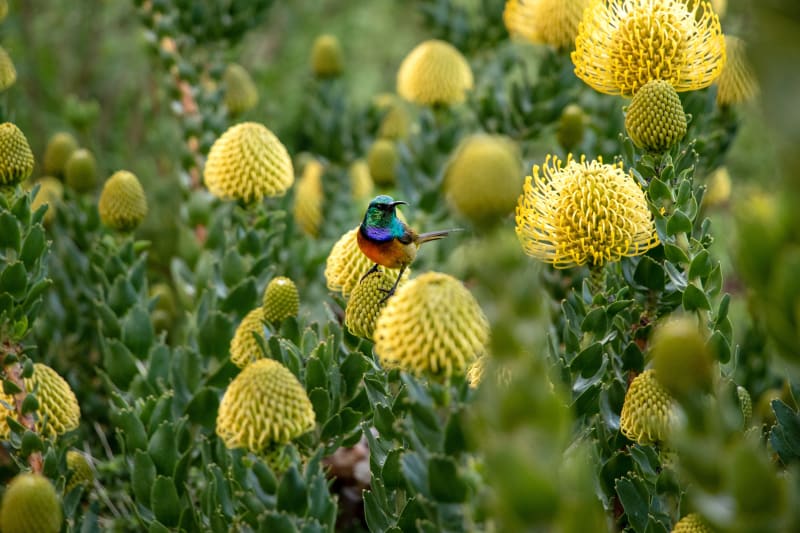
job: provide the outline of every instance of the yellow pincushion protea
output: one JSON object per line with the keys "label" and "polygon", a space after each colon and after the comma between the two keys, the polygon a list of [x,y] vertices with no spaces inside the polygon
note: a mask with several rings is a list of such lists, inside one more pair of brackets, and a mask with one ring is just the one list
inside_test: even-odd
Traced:
{"label": "yellow pincushion protea", "polygon": [[243,319],[237,328],[231,341],[229,348],[231,361],[238,367],[243,368],[252,362],[262,358],[262,353],[255,336],[264,339],[264,326],[263,322],[264,318],[264,312],[262,307],[257,307],[249,312]]}
{"label": "yellow pincushion protea", "polygon": [[449,105],[465,102],[466,92],[473,88],[473,75],[469,64],[462,54],[449,43],[439,40],[428,40],[415,47],[402,62],[397,75],[397,93],[405,99],[421,105]]}
{"label": "yellow pincushion protea", "polygon": [[411,118],[402,100],[397,95],[389,93],[383,93],[376,96],[373,100],[373,105],[382,115],[378,133],[378,137],[382,138],[395,140],[404,138],[408,136],[411,123]]}
{"label": "yellow pincushion protea", "polygon": [[387,139],[378,139],[372,145],[369,150],[367,158],[367,162],[370,174],[375,183],[382,186],[389,186],[393,185],[395,181],[396,167],[399,160],[399,157],[395,142]]}
{"label": "yellow pincushion protea", "polygon": [[717,81],[718,89],[716,99],[718,105],[722,106],[742,103],[750,100],[758,94],[758,85],[756,77],[749,63],[746,52],[745,42],[735,36],[725,36],[727,59],[725,66]]}
{"label": "yellow pincushion protea", "polygon": [[512,36],[517,36],[529,42],[536,44],[546,44],[559,48],[567,48],[571,47],[575,39],[584,10],[592,0],[508,0],[505,5],[503,17],[506,28]]}
{"label": "yellow pincushion protea", "polygon": [[67,162],[73,153],[78,147],[77,141],[73,135],[67,132],[59,132],[52,136],[48,142],[44,156],[44,169],[47,174],[58,177],[62,176]]}
{"label": "yellow pincushion protea", "polygon": [[714,531],[706,521],[697,513],[690,513],[677,522],[671,532],[672,533],[714,533]]}
{"label": "yellow pincushion protea", "polygon": [[459,213],[477,225],[497,220],[513,211],[522,186],[521,160],[517,146],[508,137],[493,135],[477,134],[463,140],[452,156],[445,170],[443,185],[450,205]]}
{"label": "yellow pincushion protea", "polygon": [[455,374],[463,375],[479,355],[485,352],[489,336],[488,322],[476,300],[460,281],[450,275],[434,272],[428,272],[402,286],[388,301],[377,321],[374,333],[375,350],[382,364],[388,368],[398,368],[418,375],[427,374],[446,377]]}
{"label": "yellow pincushion protea", "polygon": [[132,173],[121,169],[115,173],[106,181],[102,190],[98,204],[98,209],[101,220],[105,225],[118,231],[132,231],[143,221],[147,213],[148,209],[145,193],[137,177]]}
{"label": "yellow pincushion protea", "polygon": [[36,211],[43,205],[47,204],[47,210],[44,215],[43,220],[45,224],[51,223],[55,216],[57,205],[63,198],[64,189],[60,180],[47,176],[38,180],[39,189],[35,197],[31,203],[31,210]]}
{"label": "yellow pincushion protea", "polygon": [[69,479],[65,487],[65,493],[69,493],[73,488],[80,485],[85,487],[92,484],[94,480],[94,473],[87,457],[82,453],[75,450],[69,450],[66,455],[67,466],[69,471]]}
{"label": "yellow pincushion protea", "polygon": [[0,46],[0,91],[4,91],[10,87],[16,82],[17,74],[13,62],[7,52]]}
{"label": "yellow pincushion protea", "polygon": [[299,309],[299,296],[297,288],[294,282],[288,277],[280,276],[272,279],[266,288],[263,297],[263,314],[266,321],[277,322],[293,316],[297,316]]}
{"label": "yellow pincushion protea", "polygon": [[687,120],[678,94],[668,82],[661,80],[652,80],[638,90],[626,110],[625,117],[625,124],[626,130],[636,146],[655,152],[662,152],[667,150],[678,142],[685,136],[687,129]]}
{"label": "yellow pincushion protea", "polygon": [[[357,242],[358,226],[343,235],[334,245],[327,259],[324,273],[329,290],[341,292],[347,298],[359,283],[361,279],[374,264],[361,251]],[[398,271],[386,269],[387,273],[395,277]],[[406,269],[404,276],[408,276],[410,269]]]}
{"label": "yellow pincushion protea", "polygon": [[50,481],[42,475],[30,473],[22,473],[13,478],[5,490],[0,508],[0,529],[5,533],[56,533],[61,530],[62,522],[62,512],[61,505],[54,487]]}
{"label": "yellow pincushion protea", "polygon": [[34,158],[26,137],[15,124],[7,122],[0,125],[0,186],[13,185],[24,181],[31,175],[34,165]]}
{"label": "yellow pincushion protea", "polygon": [[666,389],[659,383],[653,370],[645,370],[632,381],[626,394],[620,418],[620,429],[626,437],[640,444],[650,444],[663,441],[667,438],[673,417],[672,408],[672,399]]}
{"label": "yellow pincushion protea", "polygon": [[264,453],[276,444],[284,444],[312,430],[315,425],[315,414],[311,403],[304,388],[293,374],[279,362],[271,359],[262,359],[248,365],[230,384],[220,403],[217,420],[216,432],[228,448],[246,448],[255,453]]}
{"label": "yellow pincushion protea", "polygon": [[324,170],[323,164],[316,160],[311,160],[306,164],[302,175],[295,187],[295,197],[293,209],[294,218],[300,227],[306,234],[314,237],[318,236],[323,217],[322,207],[324,198],[322,178]]}
{"label": "yellow pincushion protea", "polygon": [[354,288],[347,304],[345,315],[345,323],[350,332],[357,336],[369,339],[373,338],[376,322],[381,312],[386,305],[386,295],[393,285],[396,278],[380,270],[370,274]]}
{"label": "yellow pincushion protea", "polygon": [[[40,363],[35,363],[32,376],[24,381],[27,392],[35,392],[39,406],[37,412],[36,431],[47,437],[54,437],[77,428],[80,420],[80,409],[76,398],[68,383],[50,367]],[[7,416],[16,417],[15,412],[0,404],[0,438],[7,438],[11,432],[5,420]],[[13,397],[0,392],[0,399],[12,408],[15,404]]]}
{"label": "yellow pincushion protea", "polygon": [[349,169],[349,172],[352,198],[355,200],[359,200],[371,197],[374,189],[374,185],[367,162],[361,159],[353,162]]}
{"label": "yellow pincushion protea", "polygon": [[282,196],[294,181],[294,173],[291,159],[285,147],[275,135],[263,125],[252,122],[244,122],[231,127],[216,140],[210,149],[204,172],[205,184],[212,194],[222,199],[238,199],[247,202],[260,201],[263,197]]}
{"label": "yellow pincushion protea", "polygon": [[586,264],[596,266],[628,256],[640,255],[659,243],[654,224],[643,190],[632,177],[624,173],[621,164],[605,165],[600,158],[587,163],[583,156],[579,164],[569,156],[565,164],[556,157],[548,155],[542,169],[537,164],[533,168],[533,176],[528,176],[518,203],[516,215],[516,233],[526,254],[553,265],[557,268],[566,268]]}
{"label": "yellow pincushion protea", "polygon": [[237,115],[248,111],[255,107],[259,99],[258,91],[248,71],[240,65],[233,63],[226,67],[223,79],[225,85],[224,102],[229,112],[234,115]]}
{"label": "yellow pincushion protea", "polygon": [[320,78],[331,78],[338,77],[344,71],[344,56],[341,45],[337,37],[329,34],[324,34],[317,37],[313,43],[311,55],[311,66],[313,74]]}
{"label": "yellow pincushion protea", "polygon": [[651,80],[665,80],[679,92],[699,89],[709,86],[720,74],[725,63],[725,43],[718,17],[707,0],[594,0],[584,12],[575,41],[576,49],[571,55],[576,75],[597,91],[607,94],[630,96]]}

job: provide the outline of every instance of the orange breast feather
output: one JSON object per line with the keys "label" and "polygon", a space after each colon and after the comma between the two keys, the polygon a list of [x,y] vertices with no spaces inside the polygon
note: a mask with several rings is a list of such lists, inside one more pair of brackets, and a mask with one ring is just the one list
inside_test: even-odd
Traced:
{"label": "orange breast feather", "polygon": [[371,241],[364,237],[359,230],[357,233],[357,241],[360,249],[370,260],[382,266],[395,269],[411,263],[416,255],[416,245],[412,244],[404,244],[395,239],[389,241],[381,242]]}

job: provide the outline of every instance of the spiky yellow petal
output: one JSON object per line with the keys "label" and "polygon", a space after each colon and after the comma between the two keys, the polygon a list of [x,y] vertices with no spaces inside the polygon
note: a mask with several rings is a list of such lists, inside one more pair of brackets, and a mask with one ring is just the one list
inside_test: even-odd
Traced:
{"label": "spiky yellow petal", "polygon": [[263,297],[263,314],[266,321],[277,322],[293,316],[297,316],[299,309],[299,296],[297,288],[294,282],[288,277],[279,276],[272,279],[266,288]]}
{"label": "spiky yellow petal", "polygon": [[239,199],[247,202],[260,201],[263,197],[282,196],[295,180],[291,159],[285,147],[273,133],[261,124],[250,122],[244,122],[231,127],[216,140],[210,149],[204,172],[205,183],[210,192],[221,199]]}
{"label": "spiky yellow petal", "polygon": [[505,5],[503,16],[504,23],[510,34],[535,44],[546,44],[559,48],[570,48],[575,39],[584,10],[592,0],[508,0]]}
{"label": "spiky yellow petal", "polygon": [[476,224],[481,224],[494,221],[512,212],[522,188],[523,177],[521,170],[522,163],[517,146],[508,137],[492,135],[478,134],[469,137],[462,141],[455,151],[446,168],[443,183],[447,199],[456,211]]}
{"label": "spiky yellow petal", "polygon": [[719,75],[725,63],[725,44],[718,17],[707,0],[594,0],[586,9],[576,37],[576,49],[571,55],[576,75],[600,93],[630,96],[650,80],[665,80],[679,92],[699,89],[710,85]]}
{"label": "spiky yellow petal", "polygon": [[390,299],[378,318],[374,332],[375,350],[382,364],[390,368],[395,367],[417,374],[429,374],[446,377],[455,374],[464,374],[477,357],[485,351],[489,336],[488,322],[476,300],[460,281],[447,274],[428,272],[400,287]]}
{"label": "spiky yellow petal", "polygon": [[264,340],[264,323],[263,325],[264,316],[263,307],[257,307],[249,312],[243,319],[236,330],[230,344],[229,349],[231,361],[238,367],[243,368],[252,362],[262,358],[262,353],[255,336],[257,336]]}
{"label": "spiky yellow petal", "polygon": [[312,430],[315,425],[315,414],[311,403],[304,388],[293,374],[279,362],[271,359],[262,359],[248,365],[230,384],[221,401],[218,412],[216,432],[228,448],[246,448],[255,453],[262,453],[276,444],[283,444]]}
{"label": "spiky yellow petal", "polygon": [[677,93],[668,82],[661,80],[651,80],[637,91],[625,112],[625,124],[626,130],[636,146],[655,152],[662,152],[667,150],[682,139],[685,135],[687,130],[687,119]]}
{"label": "spiky yellow petal", "polygon": [[0,508],[0,528],[5,533],[56,533],[61,530],[62,522],[62,513],[61,504],[52,483],[42,475],[30,473],[22,473],[12,479],[5,491]]}
{"label": "spiky yellow petal", "polygon": [[318,236],[323,219],[322,207],[324,198],[322,178],[324,170],[323,164],[316,160],[311,160],[306,164],[301,177],[295,187],[295,197],[293,209],[294,218],[302,230],[307,234],[314,237]]}
{"label": "spiky yellow petal", "polygon": [[716,98],[717,104],[721,106],[742,103],[750,100],[758,94],[758,85],[757,80],[747,57],[745,41],[733,36],[725,36],[727,59],[725,66],[717,81],[718,89]]}
{"label": "spiky yellow petal", "polygon": [[[361,251],[357,242],[358,226],[343,235],[333,246],[326,261],[325,276],[328,289],[340,292],[347,298],[359,283],[361,279],[374,264]],[[387,273],[393,277],[397,276],[398,271],[386,269]],[[408,276],[410,269],[406,269],[404,276]]]}
{"label": "spiky yellow petal", "polygon": [[460,103],[466,100],[466,92],[473,88],[473,75],[469,64],[462,54],[449,43],[439,40],[428,40],[415,47],[403,61],[397,73],[397,93],[407,100],[423,105],[443,104],[448,105]]}
{"label": "spiky yellow petal", "polygon": [[654,222],[643,191],[634,179],[623,172],[621,163],[613,165],[604,164],[601,159],[588,162],[582,156],[580,164],[568,156],[566,165],[556,157],[548,155],[543,167],[533,166],[533,176],[528,176],[518,203],[516,217],[516,233],[526,254],[553,265],[557,268],[566,268],[585,264],[600,265],[627,256],[639,255],[658,244]]}
{"label": "spiky yellow petal", "polygon": [[620,429],[625,436],[641,444],[650,444],[663,441],[667,438],[673,420],[672,405],[673,400],[667,391],[656,378],[655,371],[651,370],[645,370],[632,381],[626,394],[620,418]]}
{"label": "spiky yellow petal", "polygon": [[0,125],[0,186],[13,185],[24,181],[31,175],[34,165],[34,158],[26,137],[15,124],[7,122]]}
{"label": "spiky yellow petal", "polygon": [[113,229],[120,231],[130,231],[136,228],[144,219],[147,213],[148,209],[145,193],[137,177],[129,171],[121,170],[113,174],[104,184],[98,204],[98,209],[102,223]]}

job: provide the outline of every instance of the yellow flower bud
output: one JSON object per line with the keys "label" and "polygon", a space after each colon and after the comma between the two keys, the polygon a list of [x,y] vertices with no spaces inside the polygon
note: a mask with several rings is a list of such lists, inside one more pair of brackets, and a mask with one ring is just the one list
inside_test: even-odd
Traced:
{"label": "yellow flower bud", "polygon": [[237,115],[248,111],[255,107],[259,99],[258,91],[248,71],[238,64],[229,64],[226,68],[223,78],[225,87],[224,100],[226,106],[230,114]]}
{"label": "yellow flower bud", "polygon": [[353,290],[347,304],[345,315],[345,324],[352,334],[363,338],[372,339],[377,319],[386,304],[385,299],[388,291],[393,286],[395,278],[381,270],[372,273],[361,281]]}
{"label": "yellow flower bud", "polygon": [[448,43],[440,40],[428,40],[415,47],[403,61],[397,73],[397,91],[400,96],[412,102],[423,105],[450,105],[465,102],[466,92],[473,88],[473,74],[469,64],[460,51]]}
{"label": "yellow flower bud", "polygon": [[105,225],[115,230],[125,232],[134,230],[144,219],[148,210],[146,197],[143,189],[137,177],[129,171],[121,170],[115,173],[105,182],[99,199],[98,208],[101,220]]}
{"label": "yellow flower bud", "polygon": [[12,59],[4,49],[0,46],[0,91],[4,91],[10,87],[16,82],[17,74]]}
{"label": "yellow flower bud", "polygon": [[344,67],[344,55],[338,38],[332,35],[324,34],[317,37],[312,46],[311,59],[311,66],[313,74],[320,78],[335,78],[342,74]]}
{"label": "yellow flower bud", "polygon": [[647,83],[635,93],[625,115],[625,124],[626,130],[636,146],[655,152],[662,152],[667,150],[682,139],[685,135],[687,130],[686,116],[677,93],[669,83],[661,80],[654,80]]}
{"label": "yellow flower bud", "polygon": [[40,206],[47,204],[47,210],[44,215],[43,221],[46,225],[51,223],[55,216],[57,205],[63,198],[63,185],[58,179],[51,177],[42,177],[37,182],[40,187],[35,197],[31,203],[31,210],[34,211],[38,210]]}
{"label": "yellow flower bud", "polygon": [[370,174],[375,183],[381,186],[389,186],[393,185],[395,181],[396,169],[399,159],[399,157],[395,143],[387,139],[378,139],[372,145],[368,153],[367,160],[369,168]]}
{"label": "yellow flower bud", "polygon": [[62,176],[67,162],[74,151],[78,149],[78,144],[74,136],[66,132],[59,132],[51,137],[46,148],[44,158],[44,171],[48,174],[58,177]]}
{"label": "yellow flower bud", "polygon": [[374,188],[374,184],[370,173],[368,164],[363,160],[359,159],[350,166],[349,171],[352,199],[359,200],[371,197]]}
{"label": "yellow flower bud", "polygon": [[645,370],[632,381],[626,394],[620,418],[620,427],[623,434],[628,438],[640,444],[650,444],[663,441],[667,438],[672,422],[672,399],[667,391],[658,381],[653,370]]}
{"label": "yellow flower bud", "polygon": [[264,311],[262,307],[257,307],[249,312],[243,319],[237,328],[231,341],[229,349],[231,361],[238,367],[243,368],[252,362],[262,358],[262,353],[255,336],[257,336],[264,340]]}
{"label": "yellow flower bud", "polygon": [[309,236],[317,237],[323,220],[323,207],[324,195],[322,179],[324,168],[318,160],[311,160],[305,166],[302,177],[298,181],[295,187],[295,197],[293,209],[294,218],[302,230]]}
{"label": "yellow flower bud", "polygon": [[31,175],[34,165],[34,158],[26,137],[17,126],[9,122],[0,124],[0,186],[14,185],[25,180]]}
{"label": "yellow flower bud", "polygon": [[[341,292],[347,298],[359,283],[361,279],[374,264],[361,251],[357,242],[358,226],[343,235],[334,245],[326,261],[326,267],[324,272],[328,289]],[[397,276],[397,270],[387,270],[387,273],[393,277]],[[408,276],[410,269],[406,269],[404,276]]]}
{"label": "yellow flower bud", "polygon": [[680,400],[704,392],[708,392],[711,388],[714,376],[714,361],[696,321],[688,316],[672,318],[659,325],[652,335],[651,344],[651,355],[657,379],[672,396]]}
{"label": "yellow flower bud", "polygon": [[676,523],[671,533],[714,533],[714,531],[700,515],[696,513],[692,513],[683,517],[680,521]]}
{"label": "yellow flower bud", "polygon": [[65,488],[65,494],[68,493],[77,486],[81,486],[86,487],[91,485],[94,480],[94,473],[87,457],[82,453],[75,450],[69,450],[66,455],[67,465],[69,472],[69,478]]}
{"label": "yellow flower bud", "polygon": [[278,322],[290,317],[297,316],[299,309],[299,296],[297,288],[295,284],[290,278],[280,276],[272,279],[266,288],[263,297],[263,315],[265,320],[272,322]]}
{"label": "yellow flower bud", "polygon": [[72,189],[80,193],[92,191],[96,187],[97,173],[97,167],[95,159],[91,152],[86,149],[77,149],[71,155],[66,164],[64,172],[66,184]]}
{"label": "yellow flower bud", "polygon": [[565,150],[570,151],[582,141],[588,120],[588,118],[581,107],[575,104],[569,104],[563,110],[558,124],[557,135],[557,139],[559,143]]}
{"label": "yellow flower bud", "polygon": [[29,473],[22,473],[12,479],[5,491],[0,509],[0,529],[5,533],[56,533],[61,530],[62,522],[62,514],[61,505],[55,490],[50,481],[42,475]]}

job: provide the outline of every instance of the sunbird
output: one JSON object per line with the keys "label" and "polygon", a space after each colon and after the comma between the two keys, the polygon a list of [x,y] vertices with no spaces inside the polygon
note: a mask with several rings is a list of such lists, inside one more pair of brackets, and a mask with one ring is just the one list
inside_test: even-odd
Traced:
{"label": "sunbird", "polygon": [[357,240],[360,250],[375,264],[362,278],[362,280],[381,266],[392,269],[400,269],[397,279],[390,290],[381,289],[386,293],[384,300],[389,298],[394,293],[405,270],[415,259],[418,247],[425,242],[441,239],[460,229],[452,229],[436,231],[419,234],[398,218],[396,211],[396,205],[407,205],[406,201],[395,201],[392,197],[385,195],[379,195],[372,200],[368,206],[357,234]]}

